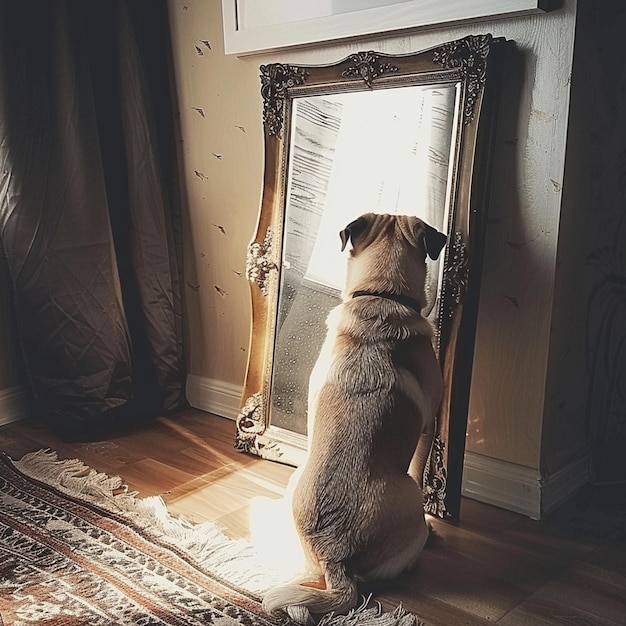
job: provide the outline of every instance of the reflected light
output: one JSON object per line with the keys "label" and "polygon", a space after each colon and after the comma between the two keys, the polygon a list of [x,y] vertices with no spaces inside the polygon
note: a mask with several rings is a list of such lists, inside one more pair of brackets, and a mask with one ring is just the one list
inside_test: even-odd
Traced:
{"label": "reflected light", "polygon": [[289,502],[286,498],[274,499],[263,497],[255,497],[250,500],[249,514],[250,541],[259,555],[262,561],[284,581],[292,580],[307,571],[303,550],[295,529]]}

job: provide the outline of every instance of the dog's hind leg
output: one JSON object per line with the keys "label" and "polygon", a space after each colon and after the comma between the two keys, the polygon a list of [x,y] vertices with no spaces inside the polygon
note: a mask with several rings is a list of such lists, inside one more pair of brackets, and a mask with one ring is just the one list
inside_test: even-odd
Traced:
{"label": "dog's hind leg", "polygon": [[422,490],[424,486],[423,483],[425,469],[434,439],[435,431],[435,425],[434,421],[430,421],[427,425],[424,431],[420,437],[419,441],[408,469],[408,473],[417,483]]}
{"label": "dog's hind leg", "polygon": [[410,476],[406,475],[398,478],[388,485],[385,498],[381,502],[381,507],[371,527],[366,549],[356,556],[352,562],[357,579],[364,581],[376,581],[394,578],[409,568],[417,561],[428,539],[429,531],[424,515],[423,506],[423,496],[421,490]]}

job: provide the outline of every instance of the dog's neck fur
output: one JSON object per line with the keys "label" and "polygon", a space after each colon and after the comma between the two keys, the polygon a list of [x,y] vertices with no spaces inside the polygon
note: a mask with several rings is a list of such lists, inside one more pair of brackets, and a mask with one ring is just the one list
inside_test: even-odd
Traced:
{"label": "dog's neck fur", "polygon": [[398,294],[390,292],[378,292],[359,290],[352,293],[352,298],[363,296],[371,296],[378,297],[395,301],[411,309],[421,315],[421,306],[417,299],[411,297],[403,294]]}

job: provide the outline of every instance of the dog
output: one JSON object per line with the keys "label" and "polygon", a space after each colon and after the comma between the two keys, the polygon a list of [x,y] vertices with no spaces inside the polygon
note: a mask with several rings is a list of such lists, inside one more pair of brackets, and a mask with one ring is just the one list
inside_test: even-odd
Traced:
{"label": "dog", "polygon": [[429,537],[423,509],[422,476],[432,438],[421,435],[432,432],[442,393],[442,375],[432,344],[432,326],[420,313],[425,306],[426,256],[437,260],[447,237],[417,217],[367,213],[347,225],[340,233],[342,252],[350,240],[351,246],[341,304],[329,313],[327,336],[309,380],[308,447],[306,461],[295,471],[290,489],[293,520],[312,576],[268,590],[262,602],[266,612],[299,609],[302,623],[310,619],[310,613],[344,613],[358,605],[357,581],[375,581],[393,578],[415,563]]}

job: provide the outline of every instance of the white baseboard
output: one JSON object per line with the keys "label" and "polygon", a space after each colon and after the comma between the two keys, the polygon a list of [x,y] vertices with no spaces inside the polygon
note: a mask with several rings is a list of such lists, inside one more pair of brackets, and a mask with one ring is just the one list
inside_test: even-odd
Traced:
{"label": "white baseboard", "polygon": [[26,390],[21,386],[15,386],[0,390],[0,426],[15,422],[30,417],[30,407]]}
{"label": "white baseboard", "polygon": [[544,514],[550,513],[570,498],[582,486],[589,483],[591,478],[589,454],[583,453],[580,458],[544,480],[542,485],[543,489],[542,506],[542,510]]}
{"label": "white baseboard", "polygon": [[196,375],[188,374],[186,385],[186,394],[187,400],[191,406],[220,416],[235,420],[238,415],[243,387],[230,383]]}
{"label": "white baseboard", "polygon": [[539,519],[552,511],[567,500],[583,485],[589,482],[588,457],[585,455],[548,478],[542,478],[539,471],[522,466],[466,451],[462,484],[462,495],[473,499],[528,516],[533,519]]}
{"label": "white baseboard", "polygon": [[541,512],[541,477],[538,471],[518,465],[470,452],[465,452],[462,486],[462,495],[483,502],[526,515],[534,519],[539,519]]}
{"label": "white baseboard", "polygon": [[[515,464],[466,451],[462,484],[462,496],[480,501],[536,519],[540,519],[563,503],[575,493],[578,488],[589,482],[588,457],[584,455],[549,478],[542,478],[539,471]],[[234,384],[191,374],[187,376],[186,390],[187,400],[192,407],[234,420],[238,416],[242,391],[242,387]]]}

